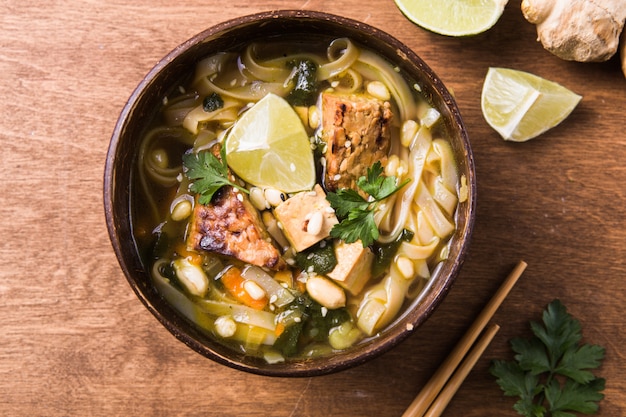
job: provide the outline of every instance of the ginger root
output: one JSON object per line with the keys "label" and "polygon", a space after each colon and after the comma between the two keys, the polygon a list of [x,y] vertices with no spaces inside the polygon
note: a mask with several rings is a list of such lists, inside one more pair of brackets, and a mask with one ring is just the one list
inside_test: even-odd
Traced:
{"label": "ginger root", "polygon": [[546,50],[565,60],[585,62],[596,62],[609,60],[617,51],[620,37],[626,18],[626,0],[523,0],[521,6],[522,12],[527,21],[536,25],[539,40]]}

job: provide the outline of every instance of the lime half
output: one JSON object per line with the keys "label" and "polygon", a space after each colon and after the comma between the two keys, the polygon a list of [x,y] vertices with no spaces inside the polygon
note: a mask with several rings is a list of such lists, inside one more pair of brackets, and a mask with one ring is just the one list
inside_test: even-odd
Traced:
{"label": "lime half", "polygon": [[228,166],[243,180],[258,187],[273,188],[289,193],[311,189],[315,182],[315,169],[313,155],[308,135],[299,117],[291,106],[282,98],[274,94],[268,94],[243,114],[237,121],[226,138],[226,150]]}
{"label": "lime half", "polygon": [[501,16],[508,0],[395,0],[396,5],[409,20],[425,29],[442,35],[453,36],[468,36],[484,32],[493,26]]}
{"label": "lime half", "polygon": [[503,139],[519,142],[527,141],[554,127],[560,123],[570,114],[580,101],[582,97],[556,83],[526,72],[502,68],[489,68],[483,86],[481,98],[482,113],[489,125],[499,133]]}

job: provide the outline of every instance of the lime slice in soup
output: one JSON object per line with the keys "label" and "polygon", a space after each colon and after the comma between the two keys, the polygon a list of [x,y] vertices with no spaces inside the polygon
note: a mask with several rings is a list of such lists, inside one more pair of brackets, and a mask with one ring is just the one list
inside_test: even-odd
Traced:
{"label": "lime slice in soup", "polygon": [[407,18],[414,23],[432,32],[449,36],[468,36],[484,32],[493,26],[501,16],[508,0],[395,0],[396,5]]}
{"label": "lime slice in soup", "polygon": [[228,165],[243,180],[255,186],[273,188],[289,193],[311,189],[315,182],[315,167],[309,138],[299,116],[284,99],[274,94],[268,94],[242,115],[234,125],[226,140],[226,150]]}
{"label": "lime slice in soup", "polygon": [[503,68],[489,68],[483,86],[481,98],[481,106],[483,115],[490,126],[494,129],[506,140],[521,142],[529,140],[554,127],[564,120],[573,110],[581,100],[581,96],[556,83],[526,72]]}

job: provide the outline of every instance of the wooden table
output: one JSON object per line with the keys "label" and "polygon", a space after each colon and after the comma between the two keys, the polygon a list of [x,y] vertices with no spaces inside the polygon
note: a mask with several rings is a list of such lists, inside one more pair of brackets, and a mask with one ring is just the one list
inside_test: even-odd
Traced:
{"label": "wooden table", "polygon": [[[602,64],[567,63],[546,52],[536,41],[535,29],[522,18],[519,0],[512,0],[495,28],[481,35],[463,40],[430,34],[406,20],[391,0],[333,0],[228,2],[189,0],[80,1],[3,0],[0,4],[0,158],[2,169],[0,217],[0,414],[6,416],[173,416],[400,416],[518,260],[523,259],[530,265],[493,319],[503,327],[445,412],[449,416],[515,416],[512,398],[504,397],[487,369],[492,358],[510,359],[509,338],[528,335],[528,320],[538,320],[545,305],[558,297],[582,323],[585,340],[606,346],[606,359],[598,374],[608,381],[599,416],[626,416],[626,340],[622,332],[625,302],[626,252],[626,132],[626,83],[617,58]],[[454,288],[430,320],[394,350],[360,367],[324,377],[288,379],[264,377],[243,373],[211,362],[186,347],[165,330],[135,297],[119,268],[106,232],[102,201],[103,167],[110,136],[119,113],[135,86],[159,58],[191,36],[216,23],[245,14],[276,8],[315,9],[345,15],[385,30],[413,48],[455,93],[474,148],[478,181],[478,216],[469,256]],[[506,143],[484,121],[479,105],[482,82],[489,66],[503,66],[528,71],[561,83],[585,97],[567,121],[534,141],[520,144]]]}

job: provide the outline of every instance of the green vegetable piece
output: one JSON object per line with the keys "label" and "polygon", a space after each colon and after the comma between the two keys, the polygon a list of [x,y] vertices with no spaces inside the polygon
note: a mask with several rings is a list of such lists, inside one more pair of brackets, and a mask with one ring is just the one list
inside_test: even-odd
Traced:
{"label": "green vegetable piece", "polygon": [[600,366],[605,352],[602,346],[580,343],[582,338],[580,322],[573,318],[559,300],[554,300],[547,307],[543,314],[542,323],[531,322],[530,326],[534,336],[529,339],[517,338],[511,339],[510,344],[515,354],[514,361],[493,360],[489,371],[497,378],[498,383],[505,395],[520,397],[513,407],[521,415],[529,417],[573,417],[572,412],[592,414],[598,410],[598,402],[605,396],[601,393],[605,386],[605,380],[594,376],[591,370]]}
{"label": "green vegetable piece", "polygon": [[306,294],[299,294],[287,308],[287,310],[293,310],[293,314],[301,318],[299,322],[290,321],[285,330],[278,338],[274,344],[274,348],[278,350],[286,357],[294,356],[298,353],[300,349],[312,342],[326,342],[330,333],[330,329],[350,320],[350,313],[344,308],[323,311],[321,305],[313,300]]}
{"label": "green vegetable piece", "polygon": [[248,190],[230,181],[228,177],[228,169],[226,161],[225,147],[221,147],[220,160],[209,151],[205,151],[197,153],[187,153],[183,156],[184,174],[192,181],[189,190],[200,195],[199,202],[202,204],[209,204],[217,191],[224,186],[232,186],[248,194]]}
{"label": "green vegetable piece", "polygon": [[332,242],[322,241],[321,242],[304,251],[298,253],[295,258],[297,266],[303,270],[309,272],[315,272],[319,274],[325,274],[333,270],[337,264],[337,260]]}
{"label": "green vegetable piece", "polygon": [[298,351],[298,342],[303,329],[304,323],[296,323],[285,328],[282,334],[278,337],[273,346],[282,353],[283,356],[288,357],[295,355]]}
{"label": "green vegetable piece", "polygon": [[221,96],[217,93],[214,92],[204,98],[203,103],[203,108],[205,112],[212,112],[217,110],[223,108],[224,102]]}
{"label": "green vegetable piece", "polygon": [[330,192],[325,196],[341,221],[332,228],[330,233],[331,237],[342,239],[347,243],[353,243],[360,239],[364,247],[371,245],[380,235],[374,219],[374,212],[379,202],[387,198],[399,190],[411,180],[407,179],[396,186],[397,180],[394,176],[387,177],[383,175],[383,166],[378,160],[372,167],[368,168],[366,176],[361,176],[357,181],[357,186],[362,190],[370,195],[372,199],[364,199],[357,191],[350,189],[340,189],[336,193]]}
{"label": "green vegetable piece", "polygon": [[314,104],[318,88],[317,77],[317,64],[310,60],[298,60],[289,64],[294,66],[293,78],[295,79],[294,87],[290,92],[287,98],[287,101],[294,106],[308,106]]}
{"label": "green vegetable piece", "polygon": [[372,246],[372,250],[375,256],[372,266],[372,277],[377,277],[387,270],[399,248],[402,242],[410,242],[414,235],[413,232],[404,228],[400,235],[394,241],[387,244],[379,244],[375,242]]}

